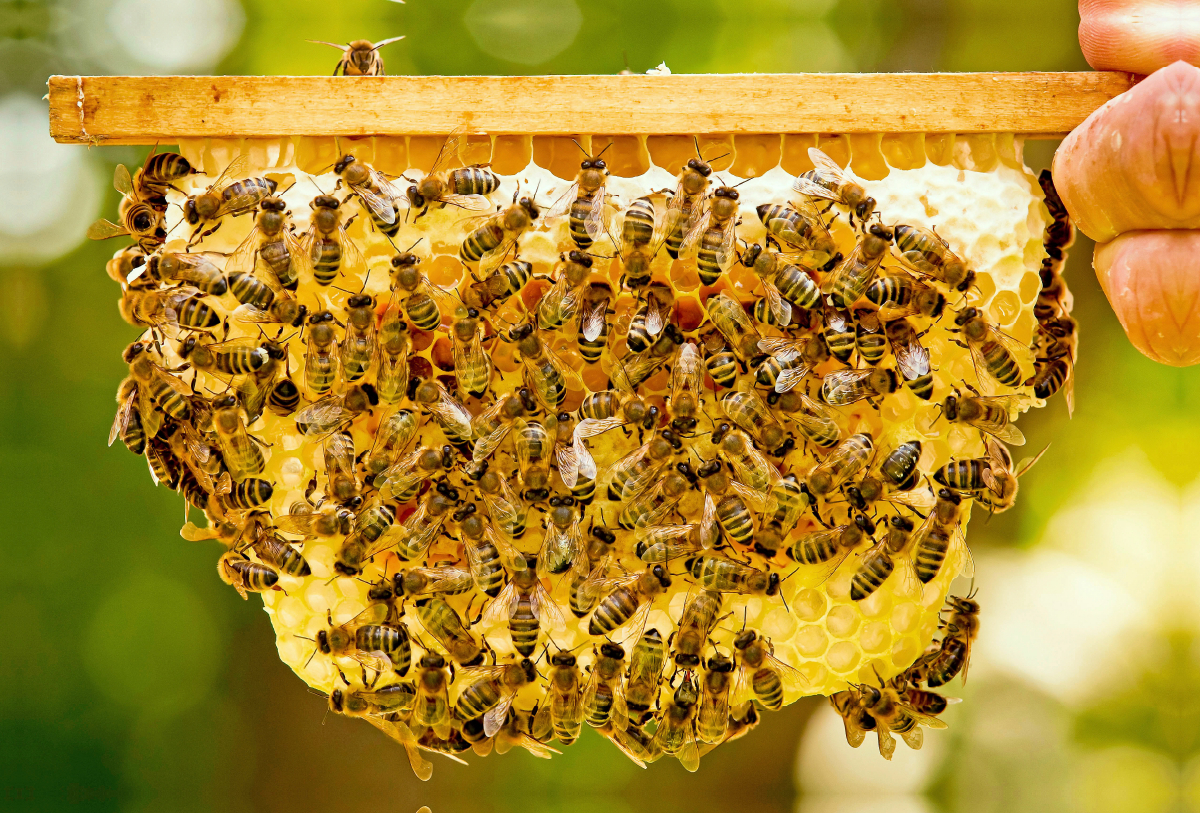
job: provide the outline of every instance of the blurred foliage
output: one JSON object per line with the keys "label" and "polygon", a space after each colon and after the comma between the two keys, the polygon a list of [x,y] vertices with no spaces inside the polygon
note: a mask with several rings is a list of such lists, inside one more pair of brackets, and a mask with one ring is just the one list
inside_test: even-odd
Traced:
{"label": "blurred foliage", "polygon": [[[718,805],[744,811],[791,809],[795,747],[815,700],[769,716],[755,734],[708,757],[695,777],[668,763],[642,773],[591,731],[553,763],[536,762],[525,753],[474,761],[469,770],[440,761],[431,784],[417,788],[399,752],[368,726],[324,715],[324,700],[309,693],[275,656],[270,628],[257,600],[242,603],[214,577],[215,550],[179,540],[181,498],[150,486],[144,461],[104,444],[123,367],[119,352],[137,333],[116,316],[118,291],[101,269],[115,246],[81,241],[77,250],[45,267],[6,266],[0,249],[0,507],[6,541],[0,577],[0,616],[6,620],[6,657],[0,659],[0,795],[4,809],[343,810],[355,805],[455,810],[681,810]],[[676,72],[848,70],[1058,70],[1086,68],[1075,41],[1077,18],[1073,0],[555,0],[340,0],[243,0],[246,20],[241,40],[214,70],[232,74],[327,74],[337,59],[332,49],[303,41],[408,36],[383,52],[390,72],[433,74],[610,73],[667,63]],[[1034,450],[1053,439],[1054,449],[1023,482],[1019,508],[970,529],[973,548],[1034,544],[1050,517],[1099,461],[1136,444],[1174,484],[1193,481],[1200,456],[1200,374],[1152,365],[1127,344],[1090,271],[1091,244],[1080,237],[1068,269],[1082,332],[1075,419],[1069,422],[1061,400],[1022,422]],[[1062,744],[1072,740],[1089,749],[1130,742],[1181,762],[1198,749],[1194,639],[1180,633],[1142,684],[1069,722],[1056,703],[1017,686],[973,693],[957,721],[1023,730],[1021,738],[994,733],[947,762],[932,800],[946,809],[1056,808],[1062,801]],[[48,73],[96,73],[109,0],[0,1],[0,91],[41,95]],[[136,165],[145,151],[105,147],[91,152],[107,176],[118,161]],[[1035,170],[1050,164],[1054,143],[1029,143],[1026,158]],[[164,13],[187,0],[162,0]],[[118,203],[110,189],[106,212]]]}

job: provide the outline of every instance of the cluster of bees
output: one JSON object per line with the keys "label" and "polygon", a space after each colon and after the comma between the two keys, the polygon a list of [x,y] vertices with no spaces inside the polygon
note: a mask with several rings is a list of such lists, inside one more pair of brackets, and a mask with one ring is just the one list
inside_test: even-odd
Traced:
{"label": "cluster of bees", "polygon": [[[1035,347],[1021,345],[970,304],[976,272],[930,227],[885,221],[863,185],[816,148],[790,194],[746,208],[736,185],[721,181],[697,149],[669,189],[624,199],[605,190],[610,178],[602,154],[585,155],[574,183],[550,199],[521,186],[497,205],[502,179],[485,165],[456,166],[461,134],[453,134],[428,173],[401,180],[348,153],[312,183],[305,227],[284,198],[302,174],[252,176],[247,158],[236,158],[210,183],[180,154],[154,153],[134,176],[119,166],[120,222],[94,224],[90,237],[131,236],[107,267],[122,287],[121,314],[145,333],[124,351],[129,368],[110,437],[147,459],[153,477],[207,516],[207,528],[186,524],[184,537],[222,542],[219,576],[243,595],[264,592],[278,629],[288,600],[309,614],[280,638],[306,652],[294,668],[324,687],[332,711],[368,720],[402,744],[418,777],[432,772],[424,753],[502,752],[518,745],[546,757],[590,725],[641,766],[668,755],[695,771],[703,753],[754,728],[761,713],[836,682],[832,700],[855,747],[873,730],[889,759],[897,732],[914,749],[949,701],[935,690],[966,670],[980,609],[972,597],[951,597],[938,623],[949,583],[969,559],[962,528],[971,502],[993,512],[1011,508],[1027,461],[1015,466],[1007,446],[1024,444],[1014,413],[1069,386],[1074,355],[1068,296],[1054,265],[1046,266]],[[886,650],[831,678],[819,654],[803,664],[778,652],[765,616],[822,589],[852,611],[896,597],[925,611],[927,650],[893,660]],[[982,451],[930,466],[921,441],[954,426]],[[945,354],[967,349],[976,378],[947,381],[933,339]],[[553,267],[529,258],[525,247],[538,235],[556,240]],[[449,261],[468,272],[455,287],[430,279]],[[1068,221],[1052,225],[1058,259],[1071,240]],[[897,405],[937,407],[903,424]],[[683,274],[699,276],[696,295],[679,295]],[[332,583],[344,601],[313,602]]]}

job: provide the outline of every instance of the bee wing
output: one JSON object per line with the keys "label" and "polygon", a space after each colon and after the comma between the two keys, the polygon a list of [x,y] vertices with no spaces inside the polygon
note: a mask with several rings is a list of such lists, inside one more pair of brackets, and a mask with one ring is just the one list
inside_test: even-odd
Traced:
{"label": "bee wing", "polygon": [[[841,199],[829,190],[806,177],[801,176],[796,178],[792,188],[796,192],[805,196],[837,201]],[[816,148],[810,148],[811,152]]]}
{"label": "bee wing", "polygon": [[925,515],[936,505],[936,496],[927,488],[922,488],[907,491],[894,493],[888,496],[888,501],[910,507]]}
{"label": "bee wing", "polygon": [[803,365],[802,366],[790,368],[782,371],[777,378],[774,387],[775,392],[780,393],[784,393],[790,391],[803,382],[810,372],[810,367]]}
{"label": "bee wing", "polygon": [[[487,625],[498,625],[504,623],[514,615],[516,604],[520,597],[515,585],[510,581],[489,603],[483,613],[482,621]],[[472,550],[472,546],[467,545],[468,553]]]}
{"label": "bee wing", "polygon": [[132,418],[133,411],[136,407],[138,400],[138,390],[134,390],[122,403],[118,409],[111,427],[108,439],[108,445],[111,447],[119,435],[126,431]]}
{"label": "bee wing", "polygon": [[499,447],[512,428],[512,423],[504,422],[492,432],[476,441],[472,454],[472,459],[479,460],[487,458]]}
{"label": "bee wing", "polygon": [[703,387],[704,368],[699,350],[695,344],[688,342],[679,346],[671,372],[670,389],[673,398],[677,398],[681,393],[690,392],[699,395]]}
{"label": "bee wing", "polygon": [[894,754],[896,746],[895,739],[890,730],[886,721],[877,719],[876,731],[878,739],[879,754],[890,762]]}
{"label": "bee wing", "polygon": [[640,495],[649,488],[659,478],[670,462],[669,459],[653,464],[642,472],[633,476],[627,480],[623,490],[623,494],[627,500],[631,500]]}
{"label": "bee wing", "polygon": [[809,340],[805,339],[798,339],[783,337],[765,337],[758,341],[757,346],[760,351],[772,355],[780,362],[790,361],[800,356]]}
{"label": "bee wing", "polygon": [[735,249],[736,231],[738,217],[730,217],[723,229],[721,242],[715,254],[716,262],[722,271],[728,271],[737,260],[737,253]]}
{"label": "bee wing", "polygon": [[[629,744],[630,740],[630,736],[623,729],[613,726],[607,730],[603,728],[599,730],[600,734],[608,739],[637,766],[646,769],[647,765],[635,752]],[[616,710],[614,706],[612,717],[616,717]]]}
{"label": "bee wing", "polygon": [[539,619],[542,627],[552,632],[566,628],[566,620],[557,602],[539,581],[534,587],[531,597],[531,609],[535,617]]}
{"label": "bee wing", "polygon": [[780,479],[779,471],[767,458],[747,443],[744,454],[733,458],[732,462],[738,480],[748,485],[769,489]]}
{"label": "bee wing", "polygon": [[784,299],[779,290],[773,282],[764,281],[763,287],[770,311],[779,324],[786,325],[790,323],[792,314],[791,303]]}
{"label": "bee wing", "polygon": [[[693,219],[685,233],[679,252],[679,257],[691,256],[696,250],[697,245],[701,237],[707,229],[711,220],[711,212],[706,205],[701,213]],[[676,199],[681,198],[683,195],[677,195]]]}
{"label": "bee wing", "polygon": [[602,332],[605,325],[608,306],[607,298],[601,300],[592,307],[584,310],[581,314],[581,332],[587,342],[594,341]]}
{"label": "bee wing", "polygon": [[453,425],[463,436],[469,437],[471,433],[470,428],[471,414],[450,395],[443,385],[439,382],[438,386],[442,397],[428,408],[444,423]]}
{"label": "bee wing", "polygon": [[243,154],[234,158],[217,177],[212,184],[207,188],[210,193],[217,192],[229,184],[234,182],[236,176],[243,175],[251,164],[248,155]]}
{"label": "bee wing", "polygon": [[103,240],[118,236],[129,234],[129,231],[123,226],[111,222],[105,219],[101,218],[92,223],[88,228],[86,234],[89,240]]}
{"label": "bee wing", "polygon": [[347,627],[357,627],[368,625],[381,624],[386,620],[391,610],[386,603],[368,605],[346,624]]}
{"label": "bee wing", "polygon": [[1034,456],[1022,459],[1017,465],[1015,472],[1016,477],[1021,477],[1031,469],[1041,458],[1049,448],[1049,443],[1043,449]]}
{"label": "bee wing", "polygon": [[[350,187],[362,203],[377,219],[390,226],[396,223],[397,216],[392,199],[388,199],[375,192],[363,185],[359,185]],[[392,188],[390,183],[381,178],[388,189]],[[401,196],[396,196],[400,199],[406,199]]]}
{"label": "bee wing", "polygon": [[517,235],[506,235],[499,245],[483,254],[479,262],[479,271],[481,275],[487,275],[502,263],[510,251],[517,247]]}
{"label": "bee wing", "polygon": [[594,193],[589,211],[584,223],[586,233],[595,241],[605,232],[604,216],[606,209],[605,186],[601,185]]}
{"label": "bee wing", "polygon": [[980,428],[1004,442],[1013,446],[1020,446],[1025,444],[1026,440],[1020,429],[1011,422],[996,431]]}
{"label": "bee wing", "polygon": [[318,513],[305,513],[303,514],[288,514],[274,518],[275,527],[281,532],[305,536],[313,535],[313,529],[317,521],[322,515]]}
{"label": "bee wing", "polygon": [[557,371],[565,381],[575,385],[574,389],[583,389],[583,383],[579,372],[565,363],[550,346],[548,342],[543,342],[543,351],[548,361]]}
{"label": "bee wing", "polygon": [[[260,230],[256,225],[248,234],[229,257],[226,264],[226,272],[234,272],[253,273],[256,269],[257,251],[260,241]],[[264,282],[277,291],[281,286],[273,270],[267,267],[262,278]]]}
{"label": "bee wing", "polygon": [[719,539],[720,532],[716,509],[716,504],[711,494],[706,491],[700,528],[700,539],[703,546],[710,549],[714,547]]}
{"label": "bee wing", "polygon": [[828,155],[816,147],[810,147],[808,150],[808,156],[818,171],[830,175],[840,182],[845,180],[846,176],[844,170]]}
{"label": "bee wing", "polygon": [[862,370],[844,370],[832,372],[825,376],[822,382],[822,392],[827,402],[833,402],[841,396],[851,394],[854,390],[858,382],[872,374],[872,369]]}
{"label": "bee wing", "polygon": [[[561,445],[556,444],[554,452],[560,477],[567,488],[574,488],[578,480],[580,472],[580,459],[577,449],[571,446]],[[594,468],[594,461],[591,466]]]}
{"label": "bee wing", "polygon": [[570,208],[578,196],[578,182],[572,182],[565,190],[555,201],[544,216],[545,220],[552,221],[557,220],[567,215]]}
{"label": "bee wing", "polygon": [[416,738],[403,722],[388,720],[376,715],[367,715],[367,721],[404,747],[414,774],[422,781],[428,781],[432,775],[432,764],[421,755],[419,749]]}
{"label": "bee wing", "polygon": [[459,158],[462,141],[466,134],[466,126],[458,126],[448,134],[442,145],[428,174],[432,175],[444,169],[454,160]]}
{"label": "bee wing", "polygon": [[919,712],[909,705],[902,702],[899,705],[905,712],[916,720],[923,726],[933,729],[941,730],[948,728],[948,724],[934,716]]}
{"label": "bee wing", "polygon": [[[355,240],[348,235],[344,226],[339,224],[339,235],[342,252],[341,264],[340,268],[343,273],[353,276],[359,274],[366,265],[366,261],[362,251]],[[299,256],[306,257],[310,267],[316,260],[309,251],[301,251]]]}
{"label": "bee wing", "polygon": [[756,490],[736,480],[730,480],[730,487],[746,502],[748,507],[755,513],[763,513],[766,508],[768,495],[762,492]]}
{"label": "bee wing", "polygon": [[900,343],[892,341],[889,334],[889,341],[897,361],[897,365],[905,380],[912,380],[929,373],[930,369],[930,356],[928,350],[918,342],[913,331],[906,331],[907,341]]}
{"label": "bee wing", "polygon": [[577,519],[568,530],[562,530],[551,524],[546,531],[538,561],[539,574],[551,575],[543,571],[543,566],[547,560],[554,559],[569,561],[572,566],[577,566],[583,555],[583,547]]}
{"label": "bee wing", "polygon": [[298,426],[303,425],[303,433],[309,437],[332,433],[336,427],[342,425],[353,417],[353,413],[345,408],[342,396],[332,395],[301,409],[295,416],[295,420]]}
{"label": "bee wing", "polygon": [[503,728],[509,711],[515,698],[515,694],[510,692],[497,706],[485,713],[483,720],[483,725],[485,736],[490,737],[494,736]]}
{"label": "bee wing", "polygon": [[809,683],[801,672],[769,652],[765,657],[765,663],[776,669],[780,677],[785,689],[798,693],[807,693],[809,689]]}
{"label": "bee wing", "polygon": [[124,164],[119,164],[115,167],[113,184],[114,188],[123,195],[129,195],[133,193],[133,182],[128,168]]}

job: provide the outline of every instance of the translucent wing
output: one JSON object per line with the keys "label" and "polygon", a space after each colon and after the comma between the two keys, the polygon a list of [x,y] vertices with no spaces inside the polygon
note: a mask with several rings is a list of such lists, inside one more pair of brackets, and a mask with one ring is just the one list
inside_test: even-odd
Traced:
{"label": "translucent wing", "polygon": [[578,183],[573,181],[566,189],[555,201],[544,216],[547,221],[554,221],[566,216],[572,205],[578,197]]}
{"label": "translucent wing", "polygon": [[793,184],[793,190],[802,195],[836,201],[841,199],[828,189],[818,184],[806,177],[801,176],[797,178]]}
{"label": "translucent wing", "polygon": [[445,139],[429,172],[432,175],[448,167],[454,160],[459,158],[461,143],[466,134],[466,126],[458,126]]}
{"label": "translucent wing", "polygon": [[[571,446],[556,445],[554,452],[559,473],[564,485],[568,488],[574,488],[578,480],[580,472],[578,451]],[[594,468],[594,461],[591,466]]]}
{"label": "translucent wing", "polygon": [[94,240],[102,240],[109,239],[116,236],[126,235],[130,233],[125,227],[111,222],[105,219],[98,219],[89,226],[86,234],[89,239]]}
{"label": "translucent wing", "polygon": [[443,385],[439,382],[438,386],[442,397],[428,408],[443,423],[451,425],[464,437],[470,437],[470,423],[471,415],[463,406],[453,399]]}
{"label": "translucent wing", "polygon": [[779,324],[786,325],[791,322],[791,303],[784,299],[779,290],[773,282],[765,281],[763,285],[765,296],[772,314]]}
{"label": "translucent wing", "polygon": [[[679,252],[679,257],[691,256],[696,250],[697,244],[704,233],[708,228],[711,217],[711,213],[706,205],[699,216],[695,218],[685,233]],[[676,195],[677,200],[683,196]]]}
{"label": "translucent wing", "polygon": [[799,357],[803,353],[808,342],[807,338],[799,339],[780,337],[767,337],[759,340],[757,344],[759,350],[773,356],[780,362],[787,362]]}
{"label": "translucent wing", "polygon": [[[510,582],[489,602],[483,613],[482,619],[485,625],[498,625],[504,623],[513,616],[515,607],[520,595],[514,583]],[[467,545],[468,551],[472,547]]]}
{"label": "translucent wing", "polygon": [[811,146],[808,150],[808,155],[810,159],[814,164],[815,169],[822,173],[826,174],[839,181],[844,181],[846,177],[844,170],[829,156],[819,149]]}
{"label": "translucent wing", "polygon": [[122,164],[118,164],[115,168],[113,185],[116,190],[124,195],[130,195],[134,191],[132,179],[128,168]]}
{"label": "translucent wing", "polygon": [[715,254],[717,263],[722,271],[728,271],[737,259],[737,254],[735,249],[737,218],[733,217],[728,220],[723,229],[721,242]]}
{"label": "translucent wing", "polygon": [[378,220],[390,226],[396,222],[397,216],[392,199],[387,199],[368,188],[362,185],[351,187],[363,204]]}
{"label": "translucent wing", "polygon": [[605,231],[604,214],[606,207],[605,186],[601,185],[596,191],[593,196],[588,214],[584,222],[586,233],[594,240],[598,240]]}
{"label": "translucent wing", "polygon": [[112,446],[118,436],[125,432],[129,425],[138,400],[136,388],[122,403],[119,407],[110,430],[108,441],[108,445]]}
{"label": "translucent wing", "polygon": [[485,713],[483,720],[483,724],[485,736],[490,737],[494,736],[503,728],[509,711],[515,698],[515,694],[509,693],[500,704]]}
{"label": "translucent wing", "polygon": [[859,381],[874,374],[870,368],[862,370],[843,370],[830,373],[824,377],[822,385],[822,392],[827,402],[832,403],[837,403],[843,398],[852,396],[855,392]]}
{"label": "translucent wing", "polygon": [[343,396],[329,396],[303,408],[295,414],[295,423],[307,437],[320,436],[332,433],[338,428],[348,422],[354,417],[354,413],[345,407]]}
{"label": "translucent wing", "polygon": [[250,165],[249,156],[244,154],[236,157],[231,161],[208,188],[209,192],[216,192],[220,190],[225,186],[233,182],[236,177],[244,174]]}
{"label": "translucent wing", "polygon": [[806,365],[790,368],[781,371],[776,380],[774,387],[775,392],[780,393],[784,393],[790,391],[803,382],[810,372],[810,367]]}
{"label": "translucent wing", "polygon": [[586,341],[594,341],[602,333],[606,320],[608,305],[608,299],[602,299],[591,308],[584,311],[581,315],[581,331]]}
{"label": "translucent wing", "polygon": [[904,378],[910,381],[928,374],[930,370],[930,356],[928,350],[921,345],[912,331],[908,329],[905,342],[889,341],[897,361],[897,365]]}
{"label": "translucent wing", "polygon": [[531,608],[535,617],[539,618],[542,626],[551,632],[555,632],[566,627],[566,620],[559,605],[540,582],[535,584],[531,598]]}

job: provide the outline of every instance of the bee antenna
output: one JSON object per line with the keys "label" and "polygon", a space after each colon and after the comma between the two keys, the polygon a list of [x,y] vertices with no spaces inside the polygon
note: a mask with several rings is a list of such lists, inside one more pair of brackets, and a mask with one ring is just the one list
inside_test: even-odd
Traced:
{"label": "bee antenna", "polygon": [[609,143],[597,154],[593,157],[596,159],[600,158],[604,153],[606,151],[611,147],[612,147],[615,142],[610,139]]}
{"label": "bee antenna", "polygon": [[590,153],[582,147],[576,139],[572,137],[571,139],[573,143],[577,146],[584,155],[590,159],[591,157]]}

